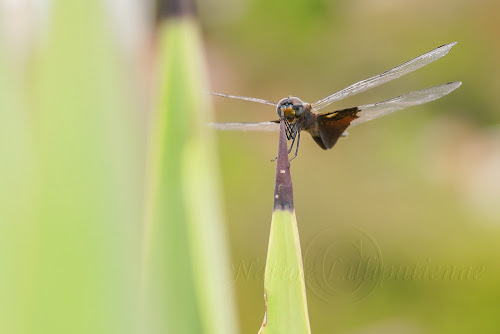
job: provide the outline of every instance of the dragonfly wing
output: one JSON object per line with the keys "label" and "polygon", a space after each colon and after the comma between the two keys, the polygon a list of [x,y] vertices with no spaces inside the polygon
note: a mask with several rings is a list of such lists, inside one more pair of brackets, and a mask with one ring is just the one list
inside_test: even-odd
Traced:
{"label": "dragonfly wing", "polygon": [[412,92],[387,100],[372,104],[363,105],[358,107],[359,113],[357,114],[358,118],[354,119],[350,124],[351,126],[366,122],[399,110],[412,106],[426,103],[438,99],[450,93],[461,85],[461,82],[451,82],[448,83],[428,88]]}
{"label": "dragonfly wing", "polygon": [[254,123],[250,122],[234,123],[210,123],[209,125],[219,130],[225,130],[248,131],[280,131],[280,126],[279,121],[270,121],[268,122],[258,122]]}
{"label": "dragonfly wing", "polygon": [[335,145],[339,138],[347,136],[346,128],[358,117],[359,108],[355,107],[318,115],[317,120],[317,125],[318,133],[316,136],[312,135],[317,144],[324,149],[331,149]]}
{"label": "dragonfly wing", "polygon": [[240,96],[234,95],[225,94],[213,92],[206,92],[212,95],[229,98],[236,99],[253,102],[257,103],[270,105],[275,106],[276,106],[276,103],[262,99],[255,98],[251,97]]}
{"label": "dragonfly wing", "polygon": [[456,43],[454,42],[439,47],[415,58],[406,62],[383,73],[361,81],[357,82],[342,90],[328,96],[312,104],[313,107],[317,110],[325,107],[334,102],[364,91],[395,79],[414,71],[439,59],[447,54]]}

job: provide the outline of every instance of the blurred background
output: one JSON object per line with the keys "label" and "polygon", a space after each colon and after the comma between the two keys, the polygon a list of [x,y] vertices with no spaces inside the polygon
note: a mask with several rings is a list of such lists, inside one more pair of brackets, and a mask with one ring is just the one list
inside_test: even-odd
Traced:
{"label": "blurred background", "polygon": [[[313,333],[499,333],[498,310],[500,267],[500,86],[499,1],[487,0],[390,1],[386,0],[328,1],[202,0],[198,4],[200,22],[205,44],[212,91],[256,97],[275,101],[292,94],[310,103],[362,79],[375,75],[443,44],[455,41],[459,42],[445,58],[397,80],[330,106],[331,110],[380,101],[411,91],[451,81],[463,81],[463,85],[447,97],[357,126],[330,151],[322,151],[307,134],[302,137],[300,153],[292,165],[296,210],[305,263],[311,326]],[[0,224],[1,322],[8,333],[26,332],[52,320],[35,316],[51,297],[51,290],[39,291],[39,286],[52,286],[51,273],[69,267],[68,285],[56,288],[69,291],[58,310],[68,306],[67,317],[54,313],[53,318],[80,323],[91,332],[97,319],[103,323],[116,318],[108,332],[128,332],[133,324],[135,272],[139,260],[145,160],[152,108],[156,91],[153,3],[130,0],[93,1],[61,5],[57,1],[1,0],[0,105]],[[241,333],[256,333],[264,315],[263,278],[272,207],[275,166],[270,161],[277,153],[277,133],[218,132],[219,154],[226,221]],[[274,107],[214,97],[216,121],[263,121],[277,118]],[[78,252],[63,258],[63,263],[50,260],[67,251],[64,242],[52,245],[50,239],[65,233],[82,244]],[[79,224],[77,230],[58,218],[76,210],[84,213],[71,218],[106,223],[97,225]],[[112,297],[114,307],[104,307],[88,291]],[[77,317],[71,314],[71,304],[91,310]],[[354,267],[373,274],[367,276],[346,274]],[[74,294],[74,282],[85,281],[85,288]],[[52,224],[39,226],[39,217]],[[30,319],[21,322],[23,314],[33,314]]]}

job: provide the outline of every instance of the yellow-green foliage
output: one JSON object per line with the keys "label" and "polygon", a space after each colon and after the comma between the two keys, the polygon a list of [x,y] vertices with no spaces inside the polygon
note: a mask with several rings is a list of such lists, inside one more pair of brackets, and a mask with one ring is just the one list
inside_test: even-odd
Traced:
{"label": "yellow-green foliage", "polygon": [[265,285],[266,313],[260,333],[277,333],[297,334],[310,333],[310,329],[304,279],[304,273],[295,211],[283,210],[277,210],[273,213],[265,273]]}
{"label": "yellow-green foliage", "polygon": [[[11,334],[124,333],[131,328],[135,304],[133,297],[138,249],[136,239],[140,215],[137,200],[137,153],[134,146],[136,132],[131,130],[131,115],[128,101],[122,97],[127,96],[118,55],[100,3],[96,1],[60,1],[51,2],[50,23],[38,44],[23,52],[10,46],[1,48],[0,67],[0,332]],[[13,30],[4,33],[16,36]]]}
{"label": "yellow-green foliage", "polygon": [[144,283],[146,296],[145,300],[146,312],[144,333],[237,333],[231,283],[229,279],[229,267],[221,225],[220,203],[217,189],[218,177],[216,168],[213,132],[206,125],[212,113],[208,95],[201,92],[206,89],[202,47],[195,21],[188,18],[177,18],[168,21],[160,28],[160,81],[159,102],[153,121],[153,133],[149,166],[149,186],[147,203],[151,203],[147,218],[145,267],[146,273]]}

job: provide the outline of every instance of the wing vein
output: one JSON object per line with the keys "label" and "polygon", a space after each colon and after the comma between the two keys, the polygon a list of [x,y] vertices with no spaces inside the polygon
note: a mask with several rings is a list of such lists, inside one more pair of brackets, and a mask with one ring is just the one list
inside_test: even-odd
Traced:
{"label": "wing vein", "polygon": [[353,84],[316,102],[311,105],[318,110],[323,108],[334,102],[362,92],[400,77],[414,71],[439,59],[446,55],[457,42],[446,44],[417,57],[380,74]]}
{"label": "wing vein", "polygon": [[248,131],[279,131],[280,129],[279,121],[275,122],[270,121],[268,122],[242,122],[220,123],[209,123],[209,127],[210,126],[218,130],[225,130]]}
{"label": "wing vein", "polygon": [[461,85],[461,82],[452,82],[419,90],[404,94],[400,96],[376,103],[357,107],[360,111],[357,118],[351,122],[351,126],[363,123],[391,113],[403,109],[416,105],[422,104],[433,101],[450,93]]}
{"label": "wing vein", "polygon": [[270,105],[275,106],[276,106],[276,103],[262,99],[250,97],[241,96],[225,94],[213,92],[206,92],[209,94],[217,96],[235,99],[253,102],[257,103]]}

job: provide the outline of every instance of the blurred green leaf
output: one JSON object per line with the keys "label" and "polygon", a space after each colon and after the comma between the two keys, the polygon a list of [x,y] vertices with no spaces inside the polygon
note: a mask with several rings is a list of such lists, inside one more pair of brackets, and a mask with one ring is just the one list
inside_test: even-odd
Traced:
{"label": "blurred green leaf", "polygon": [[123,74],[116,47],[112,41],[102,7],[98,1],[72,2],[55,0],[52,4],[50,28],[30,62],[2,57],[2,66],[9,68],[7,76],[1,76],[2,104],[6,107],[0,109],[2,117],[0,150],[4,163],[0,164],[0,178],[9,179],[0,199],[0,217],[1,248],[1,276],[0,333],[125,333],[132,328],[135,303],[134,287],[137,283],[138,244],[137,239],[139,212],[137,151],[134,147],[136,129],[132,124],[130,109],[122,78]]}
{"label": "blurred green leaf", "polygon": [[146,260],[146,302],[145,333],[237,333],[236,323],[225,238],[223,233],[218,190],[218,180],[213,133],[206,125],[211,116],[211,107],[207,94],[202,93],[206,86],[205,70],[203,65],[203,51],[196,22],[188,17],[170,19],[160,28],[160,56],[159,60],[161,84],[159,102],[154,121],[154,130],[151,145],[149,204],[147,221]]}

